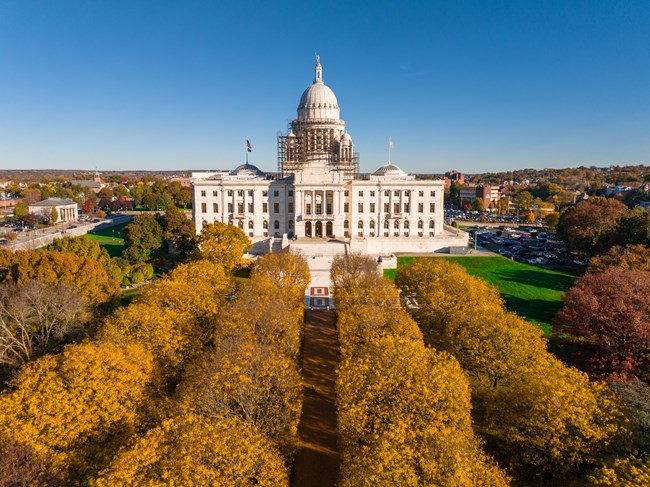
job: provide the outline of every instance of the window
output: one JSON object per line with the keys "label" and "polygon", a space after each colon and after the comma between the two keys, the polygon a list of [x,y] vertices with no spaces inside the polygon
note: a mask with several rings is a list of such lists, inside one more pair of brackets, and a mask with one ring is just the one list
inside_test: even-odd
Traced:
{"label": "window", "polygon": [[263,229],[268,229],[268,221],[264,220],[263,223]]}
{"label": "window", "polygon": [[238,190],[237,194],[239,198],[240,197],[243,197],[243,190]]}
{"label": "window", "polygon": [[228,203],[228,213],[233,213],[233,203]]}
{"label": "window", "polygon": [[410,190],[405,190],[404,192],[404,196],[409,197],[410,197]]}
{"label": "window", "polygon": [[206,213],[207,212],[207,208],[205,207],[207,207],[206,203],[201,203],[201,209],[202,213]]}
{"label": "window", "polygon": [[251,219],[248,223],[248,227],[249,229],[253,229],[253,227],[254,225],[252,220]]}
{"label": "window", "polygon": [[279,191],[274,191],[274,197],[279,197]]}
{"label": "window", "polygon": [[363,197],[363,191],[359,191],[358,194],[360,197]]}
{"label": "window", "polygon": [[327,203],[326,206],[326,211],[327,215],[332,215],[333,211],[332,210],[332,205],[331,203]]}
{"label": "window", "polygon": [[375,211],[375,203],[370,203],[370,206],[369,211],[372,213],[376,212]]}
{"label": "window", "polygon": [[388,237],[389,235],[389,231],[385,231],[384,234],[385,237]]}
{"label": "window", "polygon": [[408,203],[404,203],[404,211],[405,213],[409,213],[410,211],[410,204]]}
{"label": "window", "polygon": [[394,192],[394,196],[400,196],[400,192],[399,190],[395,190]]}
{"label": "window", "polygon": [[422,203],[418,203],[418,211],[419,213],[423,213],[424,211],[424,204]]}
{"label": "window", "polygon": [[387,197],[391,196],[390,195],[390,191],[389,190],[385,190],[384,192],[384,196]]}
{"label": "window", "polygon": [[254,211],[253,203],[248,203],[248,211],[249,213],[253,213]]}
{"label": "window", "polygon": [[430,229],[434,229],[434,222],[432,219],[429,223],[429,227]]}
{"label": "window", "polygon": [[218,213],[219,209],[218,211],[218,205],[217,203],[213,203],[213,211],[214,213]]}
{"label": "window", "polygon": [[403,226],[404,229],[409,229],[409,225],[410,225],[408,220],[405,220]]}
{"label": "window", "polygon": [[370,195],[371,197],[375,197],[375,191],[370,191]]}
{"label": "window", "polygon": [[436,212],[435,211],[435,203],[430,203],[430,210],[428,210],[432,213]]}
{"label": "window", "polygon": [[358,224],[358,228],[361,229],[363,229],[363,221],[359,220]]}
{"label": "window", "polygon": [[358,234],[359,237],[363,237],[363,231],[359,231]]}
{"label": "window", "polygon": [[263,190],[262,192],[262,196],[265,197],[269,196],[268,195],[268,191],[267,190]]}
{"label": "window", "polygon": [[218,191],[214,190],[213,192],[213,196],[216,197],[218,196]]}
{"label": "window", "polygon": [[305,213],[309,215],[312,213],[312,207],[311,203],[306,203],[305,206]]}
{"label": "window", "polygon": [[322,203],[316,203],[316,213],[317,215],[321,215],[322,213]]}
{"label": "window", "polygon": [[363,213],[364,209],[363,207],[363,203],[358,203],[358,211],[359,213]]}
{"label": "window", "polygon": [[248,190],[248,195],[249,197],[253,197],[253,190]]}
{"label": "window", "polygon": [[398,203],[394,203],[394,213],[400,213],[400,204]]}
{"label": "window", "polygon": [[374,230],[375,228],[375,224],[374,220],[371,220],[369,223],[369,228]]}
{"label": "window", "polygon": [[419,191],[419,196],[422,197],[424,196],[424,191]]}
{"label": "window", "polygon": [[420,220],[417,225],[418,229],[422,229],[423,227],[423,222]]}
{"label": "window", "polygon": [[388,203],[384,203],[384,211],[385,213],[389,213],[390,211],[390,204]]}
{"label": "window", "polygon": [[344,228],[347,229],[349,228],[349,222],[350,221],[346,220],[344,222]]}
{"label": "window", "polygon": [[238,203],[237,206],[237,212],[241,214],[242,213],[244,212],[244,204],[242,203]]}
{"label": "window", "polygon": [[201,196],[204,197],[206,196],[206,191],[204,190],[201,191]]}
{"label": "window", "polygon": [[344,196],[347,197],[349,196],[349,191],[347,190],[344,191]]}
{"label": "window", "polygon": [[384,220],[384,227],[385,229],[389,229],[390,227],[389,220]]}
{"label": "window", "polygon": [[293,202],[289,202],[288,205],[288,211],[289,213],[293,213],[294,211],[294,204]]}
{"label": "window", "polygon": [[350,203],[346,202],[344,204],[344,212],[349,212],[349,204]]}
{"label": "window", "polygon": [[394,234],[395,237],[398,237],[399,235],[399,231],[395,231]]}
{"label": "window", "polygon": [[279,203],[274,203],[274,213],[277,214],[280,212],[280,207]]}
{"label": "window", "polygon": [[430,194],[431,197],[435,197],[435,191],[431,191]]}
{"label": "window", "polygon": [[275,220],[274,223],[274,229],[277,230],[280,228],[280,225],[278,220]]}
{"label": "window", "polygon": [[393,225],[395,229],[399,229],[399,222],[400,221],[396,220],[394,221],[394,225]]}
{"label": "window", "polygon": [[243,229],[244,225],[243,226],[243,221],[239,220],[238,223],[238,227],[241,229]]}
{"label": "window", "polygon": [[268,211],[268,203],[264,202],[262,205],[262,209],[263,213],[267,213]]}
{"label": "window", "polygon": [[233,190],[228,190],[228,196],[233,196]]}
{"label": "window", "polygon": [[291,197],[293,197],[294,193],[293,190],[289,190],[288,192],[288,196]]}

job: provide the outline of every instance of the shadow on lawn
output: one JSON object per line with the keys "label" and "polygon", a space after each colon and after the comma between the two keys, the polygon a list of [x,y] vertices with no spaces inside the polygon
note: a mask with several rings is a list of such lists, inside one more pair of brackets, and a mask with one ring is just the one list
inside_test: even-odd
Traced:
{"label": "shadow on lawn", "polygon": [[560,301],[553,301],[537,299],[526,299],[508,295],[503,296],[506,306],[509,311],[513,311],[527,319],[537,321],[548,337],[551,330],[551,324],[558,311],[564,304]]}
{"label": "shadow on lawn", "polygon": [[563,292],[572,286],[575,278],[569,275],[545,273],[534,270],[514,269],[504,269],[502,270],[494,270],[493,272],[500,280],[514,282],[539,288],[543,288],[551,290]]}

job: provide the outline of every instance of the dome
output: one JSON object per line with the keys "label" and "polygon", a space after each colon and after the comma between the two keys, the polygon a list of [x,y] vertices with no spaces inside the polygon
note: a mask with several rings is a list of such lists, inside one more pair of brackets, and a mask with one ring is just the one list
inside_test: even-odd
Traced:
{"label": "dome", "polygon": [[351,144],[352,144],[352,140],[351,137],[348,132],[344,132],[344,133],[341,139],[341,143],[347,142]]}
{"label": "dome", "polygon": [[322,68],[320,64],[320,58],[317,56],[317,63],[315,69],[315,77],[313,83],[302,94],[298,108],[298,120],[313,119],[331,119],[338,120],[340,115],[340,111],[336,97],[332,90],[323,83],[322,76]]}
{"label": "dome", "polygon": [[239,166],[230,172],[229,175],[233,176],[254,177],[266,177],[266,173],[265,173],[255,166],[247,163]]}
{"label": "dome", "polygon": [[407,176],[407,173],[397,166],[389,163],[381,166],[373,173],[373,176],[397,176],[402,177]]}

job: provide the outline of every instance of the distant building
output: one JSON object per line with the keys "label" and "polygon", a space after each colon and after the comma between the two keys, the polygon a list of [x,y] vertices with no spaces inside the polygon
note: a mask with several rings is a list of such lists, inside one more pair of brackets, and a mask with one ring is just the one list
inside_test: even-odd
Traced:
{"label": "distant building", "polygon": [[94,176],[93,180],[72,180],[71,183],[74,186],[80,186],[84,188],[89,188],[93,190],[93,192],[97,193],[103,188],[108,186],[108,184],[101,181],[100,174],[99,172],[96,172]]}
{"label": "distant building", "polygon": [[460,205],[473,204],[477,198],[481,198],[483,201],[483,205],[484,209],[488,209],[492,201],[496,205],[499,200],[501,195],[499,186],[470,185],[466,185],[460,187]]}
{"label": "distant building", "polygon": [[461,186],[465,184],[465,175],[455,170],[445,173],[444,179],[445,187],[449,188],[452,182],[456,182]]}
{"label": "distant building", "polygon": [[42,219],[48,221],[51,219],[52,212],[52,208],[56,207],[58,214],[58,222],[72,221],[76,219],[78,215],[78,207],[77,203],[70,199],[52,198],[48,198],[48,199],[35,203],[29,206],[29,212],[33,213]]}

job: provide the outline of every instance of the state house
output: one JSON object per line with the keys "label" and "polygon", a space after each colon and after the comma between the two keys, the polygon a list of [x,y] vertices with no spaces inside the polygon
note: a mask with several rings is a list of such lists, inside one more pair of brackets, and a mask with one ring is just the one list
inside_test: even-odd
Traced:
{"label": "state house", "polygon": [[248,235],[258,249],[272,249],[274,242],[282,242],[282,248],[305,239],[342,242],[349,246],[347,250],[376,254],[443,251],[467,246],[467,234],[445,226],[443,220],[444,184],[442,180],[421,180],[390,163],[382,165],[369,175],[361,175],[352,138],[340,116],[340,111],[335,93],[324,83],[321,63],[317,56],[312,84],[302,94],[297,110],[297,118],[291,122],[289,132],[278,134],[278,172],[274,176],[265,173],[252,164],[243,164],[230,171],[192,172],[193,198],[193,217],[198,234],[204,225],[217,221],[238,226]]}

